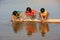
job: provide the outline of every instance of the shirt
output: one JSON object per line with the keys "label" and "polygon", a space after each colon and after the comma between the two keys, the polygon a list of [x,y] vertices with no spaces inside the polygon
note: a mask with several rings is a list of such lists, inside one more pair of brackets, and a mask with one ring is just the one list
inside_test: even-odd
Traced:
{"label": "shirt", "polygon": [[32,10],[31,12],[26,12],[26,16],[33,16],[36,12],[36,10]]}

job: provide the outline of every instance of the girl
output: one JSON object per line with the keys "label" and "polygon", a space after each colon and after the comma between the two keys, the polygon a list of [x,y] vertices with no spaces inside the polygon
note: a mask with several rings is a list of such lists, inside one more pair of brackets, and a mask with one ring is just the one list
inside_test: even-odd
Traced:
{"label": "girl", "polygon": [[48,18],[48,12],[44,10],[46,9],[42,8],[39,10],[42,12],[39,13],[42,23],[46,22],[46,21]]}
{"label": "girl", "polygon": [[26,14],[24,18],[26,19],[26,17],[33,19],[35,19],[36,14],[36,10],[33,10],[29,7],[27,7],[26,10],[25,14]]}
{"label": "girl", "polygon": [[19,18],[19,14],[18,16],[17,11],[13,11],[11,18],[12,23],[13,21],[17,21],[15,20]]}

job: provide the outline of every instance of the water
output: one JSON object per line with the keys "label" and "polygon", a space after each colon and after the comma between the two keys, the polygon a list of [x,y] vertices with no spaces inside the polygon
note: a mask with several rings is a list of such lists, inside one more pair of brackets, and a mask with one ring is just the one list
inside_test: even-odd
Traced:
{"label": "water", "polygon": [[[30,22],[16,23],[12,24],[10,20],[11,15],[14,10],[22,10],[23,12],[23,16],[26,14],[24,13],[26,9],[26,7],[30,6],[31,8],[37,10],[39,13],[40,8],[43,7],[49,12],[49,18],[60,18],[60,1],[58,0],[0,0],[0,40],[60,40],[60,31],[59,33],[60,29],[60,23],[48,23],[43,25],[43,24],[35,22]],[[37,15],[37,19],[39,19],[38,14]],[[43,29],[44,29],[44,30],[43,31]]]}
{"label": "water", "polygon": [[[9,22],[5,23],[3,22],[0,27],[0,40],[60,40],[60,31],[59,33],[60,27],[60,23],[56,24],[52,23],[47,23],[43,24],[35,22],[21,22],[23,23],[17,22],[13,23]],[[2,24],[3,24],[3,25],[2,26]]]}

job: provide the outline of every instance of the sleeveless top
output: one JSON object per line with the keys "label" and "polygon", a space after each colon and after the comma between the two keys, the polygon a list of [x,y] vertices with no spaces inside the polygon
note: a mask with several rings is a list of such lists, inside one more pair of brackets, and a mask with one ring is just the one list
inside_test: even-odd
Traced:
{"label": "sleeveless top", "polygon": [[41,13],[41,17],[42,15],[44,19],[46,15],[47,16],[48,13],[46,11],[43,13]]}

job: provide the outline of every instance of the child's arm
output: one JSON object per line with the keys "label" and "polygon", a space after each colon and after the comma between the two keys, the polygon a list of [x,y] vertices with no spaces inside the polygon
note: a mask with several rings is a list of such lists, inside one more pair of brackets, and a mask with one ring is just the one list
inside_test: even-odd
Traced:
{"label": "child's arm", "polygon": [[23,19],[24,21],[26,18],[26,14]]}
{"label": "child's arm", "polygon": [[41,13],[39,11],[39,16],[41,19]]}
{"label": "child's arm", "polygon": [[22,13],[23,15],[22,11],[19,15],[19,17],[22,17]]}
{"label": "child's arm", "polygon": [[15,21],[15,19],[13,15],[11,17],[11,22]]}
{"label": "child's arm", "polygon": [[34,12],[34,15],[38,14],[37,13],[36,9]]}
{"label": "child's arm", "polygon": [[39,15],[41,19],[42,21],[43,19],[43,17],[40,12]]}
{"label": "child's arm", "polygon": [[26,16],[24,16],[24,18],[19,21],[22,22],[26,19]]}
{"label": "child's arm", "polygon": [[46,19],[48,19],[49,13],[47,11],[47,14],[45,18]]}
{"label": "child's arm", "polygon": [[48,20],[49,13],[48,11],[47,14],[47,18]]}

